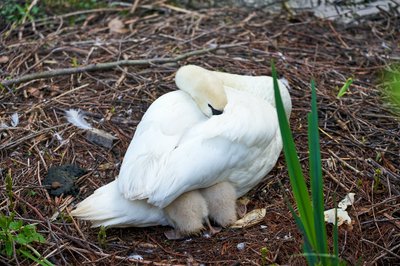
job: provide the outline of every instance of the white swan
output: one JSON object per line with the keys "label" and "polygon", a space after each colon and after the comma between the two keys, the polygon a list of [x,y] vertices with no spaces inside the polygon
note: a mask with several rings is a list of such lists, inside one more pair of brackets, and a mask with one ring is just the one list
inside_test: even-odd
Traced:
{"label": "white swan", "polygon": [[[174,200],[178,207],[182,202],[178,197],[188,192],[196,190],[203,191],[204,201],[213,200],[216,190],[209,189],[212,193],[207,195],[204,190],[225,181],[236,190],[236,198],[242,196],[257,184],[274,166],[282,149],[282,145],[275,107],[272,78],[265,76],[253,77],[210,71],[197,66],[189,65],[179,69],[175,77],[176,84],[180,90],[168,93],[157,99],[148,109],[138,126],[124,158],[118,179],[98,189],[89,197],[77,205],[72,214],[79,218],[92,221],[93,226],[127,227],[132,226],[138,227],[167,224],[178,227],[171,219],[180,218],[165,212],[165,207],[173,209]],[[203,199],[198,199],[197,204],[199,210],[192,216],[194,224],[209,215],[209,209],[216,208],[208,202],[209,208],[204,208]],[[289,117],[291,110],[291,100],[285,85],[279,81],[280,90],[286,112]],[[199,194],[195,193],[189,194],[189,198],[196,199]],[[226,220],[233,216],[227,211]],[[187,222],[191,223],[189,215]],[[214,220],[219,219],[211,216]]]}

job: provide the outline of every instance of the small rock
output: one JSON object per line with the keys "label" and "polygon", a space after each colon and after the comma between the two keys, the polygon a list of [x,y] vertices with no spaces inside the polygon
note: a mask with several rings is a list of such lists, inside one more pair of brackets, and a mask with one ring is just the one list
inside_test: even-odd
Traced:
{"label": "small rock", "polygon": [[63,165],[61,166],[54,166],[49,169],[47,175],[44,179],[42,183],[46,188],[51,196],[59,196],[63,194],[66,195],[75,195],[78,193],[78,189],[75,185],[75,180],[86,173],[87,171],[75,165]]}
{"label": "small rock", "polygon": [[1,56],[0,59],[0,64],[4,64],[8,62],[9,61],[9,57],[7,56]]}
{"label": "small rock", "polygon": [[218,49],[214,52],[218,55],[226,55],[227,53],[228,52],[224,49]]}
{"label": "small rock", "polygon": [[86,137],[87,140],[98,145],[102,146],[106,148],[112,148],[114,142],[117,138],[109,133],[106,132],[102,130],[96,129],[92,128],[94,129],[87,130]]}

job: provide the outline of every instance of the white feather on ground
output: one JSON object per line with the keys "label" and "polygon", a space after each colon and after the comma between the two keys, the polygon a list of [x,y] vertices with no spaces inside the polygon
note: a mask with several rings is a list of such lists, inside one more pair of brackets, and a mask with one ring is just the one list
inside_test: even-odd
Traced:
{"label": "white feather on ground", "polygon": [[81,129],[88,130],[92,129],[92,126],[85,120],[85,116],[83,115],[79,109],[78,110],[74,109],[70,109],[70,110],[65,111],[66,117],[69,123],[70,123]]}
{"label": "white feather on ground", "polygon": [[2,122],[0,124],[0,129],[6,129],[10,127],[6,124],[7,123]]}
{"label": "white feather on ground", "polygon": [[55,132],[53,136],[61,143],[63,143],[64,140],[61,135],[57,132]]}
{"label": "white feather on ground", "polygon": [[19,123],[19,118],[18,113],[13,113],[11,117],[11,126],[13,127],[17,127]]}

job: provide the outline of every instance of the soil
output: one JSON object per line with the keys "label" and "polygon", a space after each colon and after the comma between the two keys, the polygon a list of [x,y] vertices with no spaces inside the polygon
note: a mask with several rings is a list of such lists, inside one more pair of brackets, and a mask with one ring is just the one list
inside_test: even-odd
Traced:
{"label": "soil", "polygon": [[[382,12],[356,24],[342,25],[315,17],[309,13],[293,15],[288,13],[274,14],[237,8],[226,8],[191,11],[162,4],[147,5],[139,3],[135,11],[129,14],[129,8],[104,8],[89,13],[77,12],[26,23],[13,28],[6,27],[1,34],[0,80],[49,70],[129,59],[167,58],[218,44],[222,47],[204,54],[194,55],[176,62],[143,64],[32,80],[0,89],[0,122],[9,126],[0,130],[0,176],[3,181],[10,170],[12,175],[16,217],[28,223],[37,223],[37,229],[48,239],[46,244],[35,244],[36,249],[56,265],[132,265],[135,261],[133,255],[140,255],[144,259],[137,264],[171,265],[191,264],[259,265],[263,264],[304,265],[305,261],[302,257],[302,239],[284,199],[284,194],[293,199],[283,156],[260,184],[246,195],[250,200],[248,211],[261,206],[268,211],[262,223],[245,229],[226,229],[211,238],[200,236],[180,241],[166,240],[163,233],[170,228],[163,227],[107,229],[105,240],[98,239],[99,229],[90,229],[90,224],[71,218],[70,212],[74,205],[117,176],[121,162],[140,119],[151,103],[162,94],[176,89],[173,78],[178,67],[189,63],[232,73],[252,75],[270,75],[270,61],[274,58],[279,74],[289,81],[293,107],[290,121],[304,173],[308,173],[307,134],[307,114],[310,109],[310,79],[316,79],[326,208],[332,208],[335,202],[350,192],[356,193],[356,203],[348,210],[354,224],[339,227],[339,254],[350,265],[398,265],[400,258],[400,128],[398,118],[386,101],[381,71],[400,58],[400,19],[397,13]],[[76,182],[81,192],[75,196],[51,197],[42,183],[50,167],[73,163],[89,171]],[[92,125],[119,138],[109,150],[86,140],[84,131],[67,123],[63,112],[69,109],[81,109]],[[1,213],[10,214],[9,199],[2,182],[0,196]],[[335,96],[348,77],[355,79],[347,93],[340,100]],[[8,259],[1,254],[0,263],[30,265],[28,261],[21,258]],[[123,28],[111,30],[108,23],[117,17],[123,22]],[[16,127],[10,127],[11,115],[18,112],[19,122]],[[329,240],[332,243],[332,225],[327,225]],[[262,259],[261,250],[266,247],[266,256]]]}

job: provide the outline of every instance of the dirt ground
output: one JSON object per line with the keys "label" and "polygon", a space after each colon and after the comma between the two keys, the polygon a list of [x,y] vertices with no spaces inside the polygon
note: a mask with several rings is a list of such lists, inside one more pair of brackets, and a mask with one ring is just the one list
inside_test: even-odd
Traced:
{"label": "dirt ground", "polygon": [[[333,208],[334,198],[341,199],[349,192],[356,192],[356,203],[348,210],[354,225],[339,227],[340,256],[351,265],[399,265],[400,257],[400,128],[398,119],[385,102],[381,77],[383,68],[400,59],[400,20],[398,14],[385,12],[347,26],[316,18],[307,13],[292,16],[288,13],[278,14],[228,8],[190,11],[163,5],[139,5],[133,14],[126,8],[101,9],[86,13],[72,13],[27,23],[14,29],[7,28],[2,31],[0,53],[0,80],[49,70],[129,59],[173,58],[186,53],[220,45],[218,49],[166,63],[153,62],[28,81],[0,88],[0,122],[10,124],[12,114],[19,113],[19,125],[0,130],[0,176],[2,180],[0,196],[0,211],[9,214],[10,207],[4,184],[6,173],[12,172],[16,218],[37,225],[38,230],[46,237],[48,243],[34,246],[55,265],[133,265],[133,254],[144,257],[140,264],[169,265],[190,264],[263,265],[260,248],[267,247],[266,264],[304,265],[305,261],[300,255],[302,239],[283,197],[284,191],[293,199],[282,155],[275,168],[247,196],[251,199],[248,210],[264,206],[268,212],[262,223],[246,229],[226,229],[211,238],[200,236],[181,241],[168,241],[164,236],[165,227],[108,229],[105,244],[98,240],[98,229],[92,229],[88,223],[73,219],[69,214],[74,205],[117,176],[123,158],[137,125],[147,108],[157,97],[176,88],[172,78],[178,67],[189,63],[238,74],[270,75],[270,59],[275,60],[279,74],[289,80],[293,106],[291,123],[304,171],[308,172],[307,147],[307,113],[310,108],[310,79],[315,78],[317,88],[326,208]],[[42,184],[50,166],[75,163],[89,172],[78,180],[80,192],[74,196],[51,197]],[[67,123],[63,113],[70,108],[81,109],[95,127],[115,135],[118,139],[110,150],[85,140],[85,132]],[[355,79],[346,96],[336,99],[338,90],[350,76]],[[0,264],[30,265],[29,261],[10,259],[0,255]],[[117,17],[125,24],[111,31],[109,22]],[[332,226],[328,225],[328,236],[332,240]],[[238,249],[239,243],[244,243],[244,249]]]}

